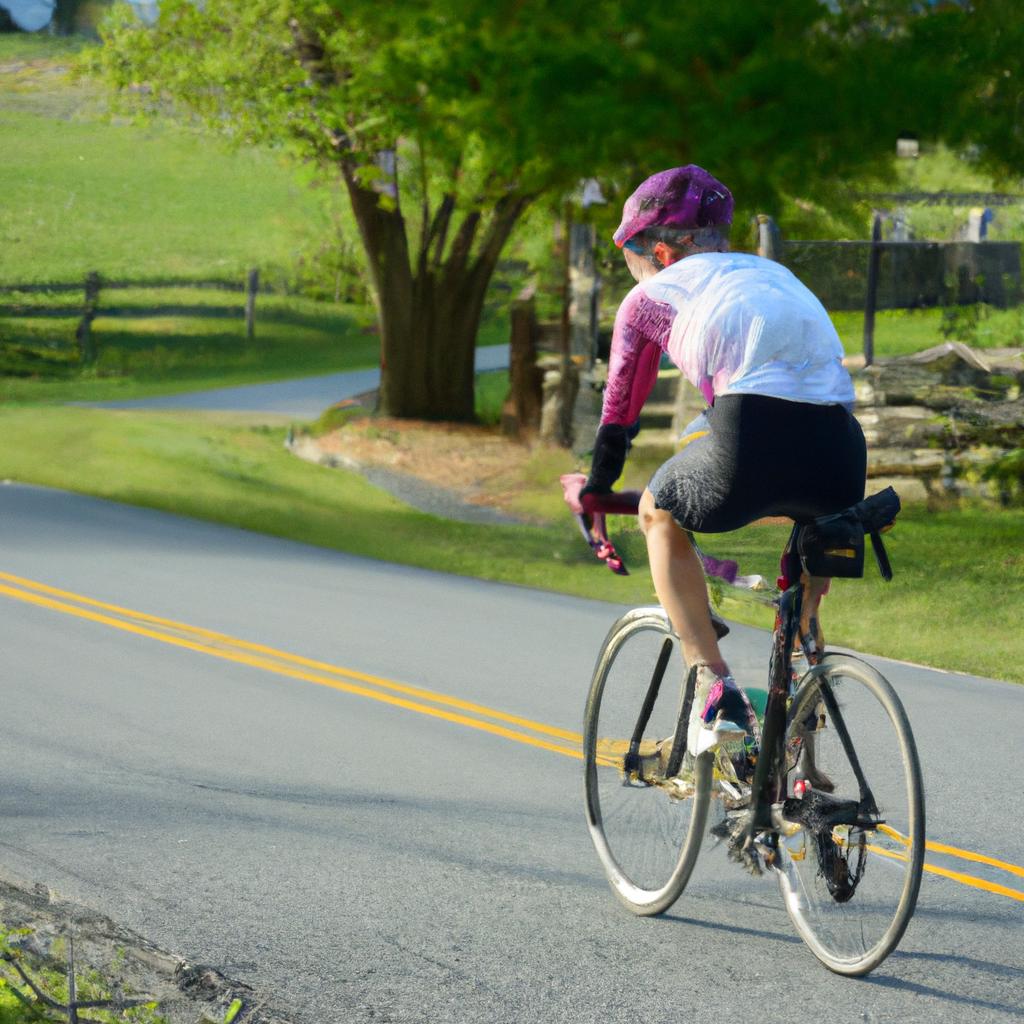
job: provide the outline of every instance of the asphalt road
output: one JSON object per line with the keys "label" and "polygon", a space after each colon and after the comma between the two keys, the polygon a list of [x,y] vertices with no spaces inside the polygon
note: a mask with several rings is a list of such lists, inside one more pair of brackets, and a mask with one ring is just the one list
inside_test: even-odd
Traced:
{"label": "asphalt road", "polygon": [[[5,873],[44,883],[129,925],[157,943],[267,990],[301,1022],[724,1021],[1004,1021],[1024,1016],[1024,902],[926,874],[917,913],[898,951],[867,980],[841,980],[820,967],[792,932],[774,882],[749,878],[716,851],[704,854],[683,900],[665,918],[641,921],[619,908],[606,886],[584,826],[578,760],[492,731],[520,727],[388,686],[394,681],[577,731],[594,652],[620,607],[383,564],[212,525],[49,490],[10,485],[0,488],[0,642],[3,652],[3,743],[0,747],[0,865]],[[920,747],[927,782],[929,838],[1022,864],[1024,687],[875,660],[905,699]],[[739,626],[727,642],[740,678],[761,679],[767,636]],[[1020,891],[1024,879],[979,863],[931,858],[933,862]],[[165,620],[226,634],[219,638]]]}
{"label": "asphalt road", "polygon": [[[290,416],[299,419],[314,419],[332,404],[377,388],[380,380],[379,368],[307,377],[256,385],[230,387],[137,399],[92,403],[83,403],[100,407],[125,409],[138,408],[245,412],[257,411]],[[475,362],[477,373],[508,367],[509,346],[505,344],[477,349]]]}

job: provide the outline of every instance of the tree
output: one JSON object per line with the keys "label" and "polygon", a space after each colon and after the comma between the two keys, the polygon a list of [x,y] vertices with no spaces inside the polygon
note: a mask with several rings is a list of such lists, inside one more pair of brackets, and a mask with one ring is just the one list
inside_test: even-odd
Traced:
{"label": "tree", "polygon": [[1024,20],[1018,0],[974,0],[972,4],[950,7],[942,20],[932,19],[928,24],[930,49],[944,53],[958,75],[959,87],[943,108],[941,133],[950,143],[975,147],[979,163],[999,177],[1020,179],[1024,162]]}
{"label": "tree", "polygon": [[485,293],[503,246],[527,207],[542,197],[563,195],[583,177],[602,174],[617,197],[659,167],[697,161],[716,171],[747,203],[769,203],[780,193],[822,195],[839,179],[891,154],[894,136],[921,109],[938,109],[951,75],[919,48],[917,23],[936,16],[911,0],[823,4],[815,0],[777,0],[769,6],[742,0],[690,0],[682,5],[640,0],[393,0],[245,0],[165,0],[157,26],[147,31],[123,8],[105,25],[99,63],[108,81],[161,110],[169,100],[236,138],[278,145],[341,175],[355,216],[379,316],[382,343],[380,409],[390,415],[465,420],[473,417],[473,351]]}

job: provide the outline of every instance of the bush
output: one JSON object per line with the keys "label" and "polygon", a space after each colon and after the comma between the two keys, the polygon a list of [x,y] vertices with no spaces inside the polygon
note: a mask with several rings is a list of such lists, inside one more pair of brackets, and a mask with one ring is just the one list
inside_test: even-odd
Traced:
{"label": "bush", "polygon": [[983,471],[982,478],[993,485],[997,490],[1001,503],[1006,506],[1024,506],[1024,448],[1017,448],[996,459]]}

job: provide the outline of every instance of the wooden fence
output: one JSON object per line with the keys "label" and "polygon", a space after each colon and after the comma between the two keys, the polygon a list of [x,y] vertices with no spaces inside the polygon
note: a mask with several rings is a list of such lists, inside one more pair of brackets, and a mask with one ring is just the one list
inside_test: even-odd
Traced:
{"label": "wooden fence", "polygon": [[1003,307],[1020,302],[1022,282],[1021,244],[1017,242],[893,242],[876,239],[865,241],[816,241],[784,240],[781,244],[781,259],[821,300],[828,310],[863,309],[872,264],[875,268],[878,309],[929,307],[984,302]]}
{"label": "wooden fence", "polygon": [[[78,317],[73,339],[80,364],[87,367],[99,357],[91,326],[97,316],[113,317],[190,316],[240,320],[244,322],[247,339],[254,339],[256,331],[256,298],[259,293],[272,294],[281,290],[260,283],[259,269],[250,269],[243,280],[229,279],[196,281],[178,279],[106,280],[96,271],[89,271],[82,282],[29,283],[0,285],[0,300],[6,294],[43,295],[77,293],[83,296],[81,306],[0,302],[0,318],[63,319]],[[132,289],[149,291],[156,290],[198,290],[238,292],[245,296],[240,306],[163,304],[146,306],[122,306],[102,301],[108,293]]]}

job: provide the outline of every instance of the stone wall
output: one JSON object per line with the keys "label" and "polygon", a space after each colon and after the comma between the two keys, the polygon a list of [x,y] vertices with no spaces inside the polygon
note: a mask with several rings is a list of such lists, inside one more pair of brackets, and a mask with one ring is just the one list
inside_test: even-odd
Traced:
{"label": "stone wall", "polygon": [[1024,446],[1024,361],[1021,350],[973,350],[959,342],[950,342],[909,357],[886,360],[854,373],[857,401],[855,411],[868,443],[869,490],[892,484],[905,500],[946,499],[962,495],[997,500],[1001,497],[998,484],[984,479],[986,469],[1002,456]]}

